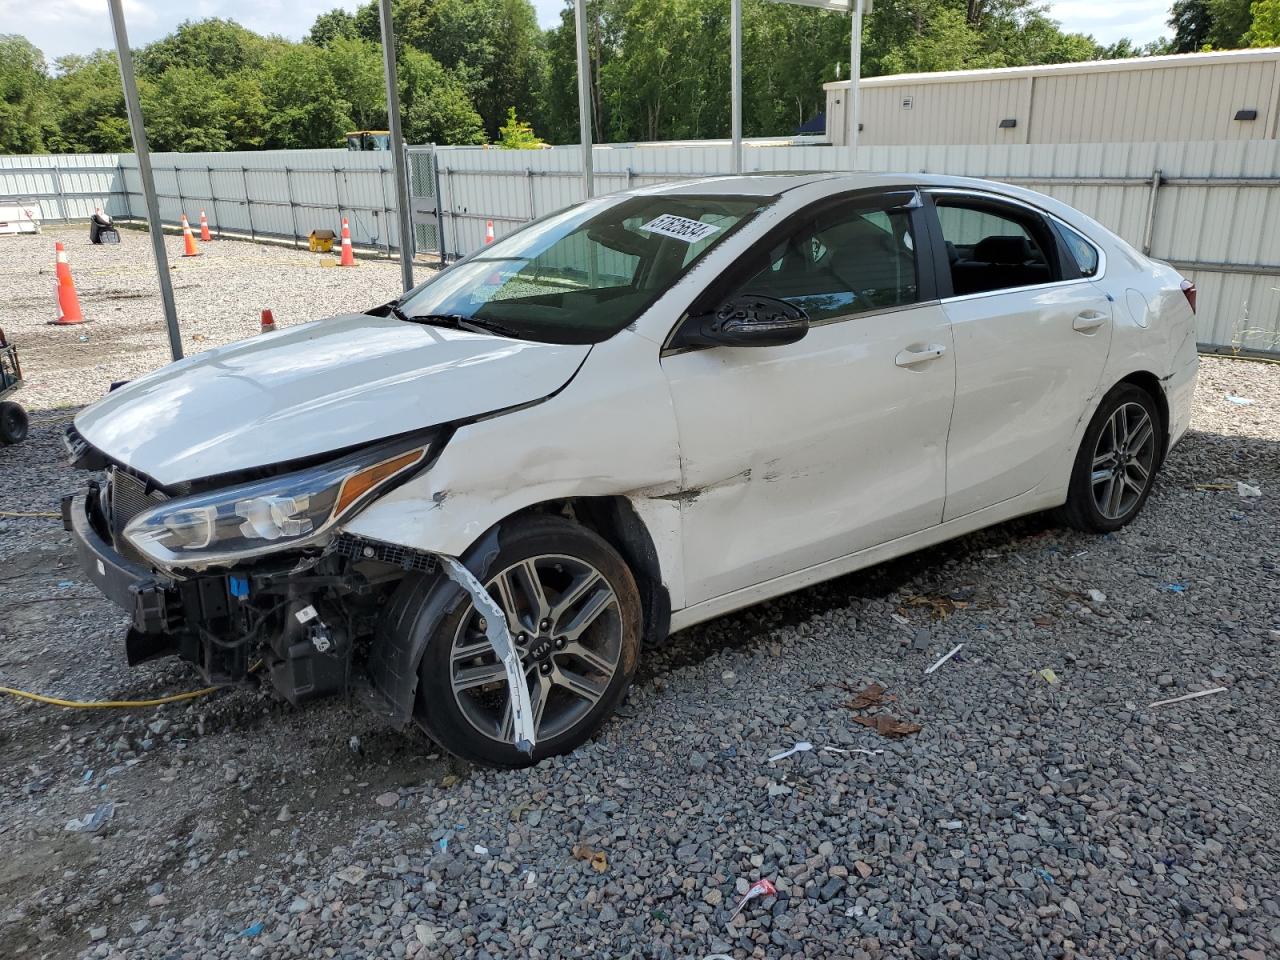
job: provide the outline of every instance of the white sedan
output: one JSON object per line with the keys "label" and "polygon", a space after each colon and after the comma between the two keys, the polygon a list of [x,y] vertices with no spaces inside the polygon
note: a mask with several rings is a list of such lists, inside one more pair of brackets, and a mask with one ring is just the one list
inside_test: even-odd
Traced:
{"label": "white sedan", "polygon": [[599,728],[625,693],[645,644],[712,617],[1017,516],[1053,508],[1081,530],[1114,531],[1139,514],[1160,464],[1187,428],[1197,367],[1193,285],[1070,207],[1029,190],[982,181],[923,175],[808,174],[720,178],[611,194],[548,216],[469,256],[388,305],[255,338],[180,361],[114,391],[78,415],[67,437],[74,464],[105,473],[63,507],[89,576],[134,617],[125,647],[131,662],[176,653],[214,680],[244,680],[252,662],[292,702],[363,685],[392,724],[415,722],[452,753],[483,763],[517,766],[572,749]]}

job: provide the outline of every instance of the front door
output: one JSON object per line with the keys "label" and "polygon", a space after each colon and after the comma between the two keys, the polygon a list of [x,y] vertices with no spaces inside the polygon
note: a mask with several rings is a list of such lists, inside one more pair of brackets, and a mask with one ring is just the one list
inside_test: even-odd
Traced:
{"label": "front door", "polygon": [[922,252],[927,236],[914,194],[880,195],[831,204],[761,246],[730,291],[779,297],[805,309],[813,325],[802,341],[782,347],[688,349],[663,357],[679,431],[684,491],[681,501],[687,603],[694,604],[933,526],[941,521],[945,494],[945,450],[953,400],[955,369],[949,320],[934,296],[931,263]]}

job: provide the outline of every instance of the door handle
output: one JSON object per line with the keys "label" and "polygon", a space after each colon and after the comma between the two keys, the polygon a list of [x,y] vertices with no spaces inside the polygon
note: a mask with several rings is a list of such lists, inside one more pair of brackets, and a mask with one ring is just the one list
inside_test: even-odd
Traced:
{"label": "door handle", "polygon": [[945,354],[946,350],[945,346],[938,344],[929,344],[919,348],[906,348],[899,352],[894,360],[898,367],[908,367],[939,358]]}
{"label": "door handle", "polygon": [[1073,322],[1073,329],[1079,332],[1088,333],[1093,331],[1105,324],[1108,318],[1107,313],[1091,310],[1087,310],[1078,314]]}

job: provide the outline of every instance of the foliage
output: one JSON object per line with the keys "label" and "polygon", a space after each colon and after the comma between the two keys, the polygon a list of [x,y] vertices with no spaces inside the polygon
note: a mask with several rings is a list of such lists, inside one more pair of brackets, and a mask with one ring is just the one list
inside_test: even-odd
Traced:
{"label": "foliage", "polygon": [[544,146],[544,142],[535,135],[531,124],[518,119],[515,108],[509,107],[507,117],[507,122],[499,128],[499,139],[497,144],[500,149],[537,149]]}
{"label": "foliage", "polygon": [[1174,33],[1171,43],[1171,53],[1187,53],[1199,51],[1207,44],[1213,21],[1209,6],[1209,0],[1174,0],[1169,21]]}
{"label": "foliage", "polygon": [[45,60],[38,49],[24,38],[14,35],[0,35],[0,148],[8,152],[29,153],[43,151],[46,131],[45,110],[47,81]]}
{"label": "foliage", "polygon": [[1211,21],[1207,39],[1214,48],[1227,49],[1246,46],[1245,35],[1250,31],[1251,17],[1250,0],[1207,0]]}
{"label": "foliage", "polygon": [[1280,0],[1255,0],[1251,7],[1252,17],[1252,25],[1244,40],[1254,47],[1280,46]]}
{"label": "foliage", "polygon": [[319,15],[304,38],[304,42],[316,46],[326,47],[336,39],[354,39],[359,36],[354,15],[342,8],[338,8]]}
{"label": "foliage", "polygon": [[51,81],[49,99],[52,109],[53,131],[47,139],[46,145],[51,151],[72,153],[95,152],[111,153],[130,149],[131,142],[116,54],[100,50],[87,56],[70,55],[59,58],[55,63],[58,75]]}
{"label": "foliage", "polygon": [[171,34],[135,52],[135,62],[139,76],[157,79],[173,68],[191,68],[203,71],[220,79],[248,70],[258,71],[288,44],[280,38],[263,37],[231,20],[213,18],[197,21],[185,21]]}

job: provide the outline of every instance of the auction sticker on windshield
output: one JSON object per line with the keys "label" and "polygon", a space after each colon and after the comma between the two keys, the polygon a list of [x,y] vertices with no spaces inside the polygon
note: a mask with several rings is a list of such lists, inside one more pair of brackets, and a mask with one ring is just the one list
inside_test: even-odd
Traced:
{"label": "auction sticker on windshield", "polygon": [[641,226],[641,230],[674,238],[692,244],[704,239],[720,229],[715,225],[667,213],[658,217],[648,223]]}

